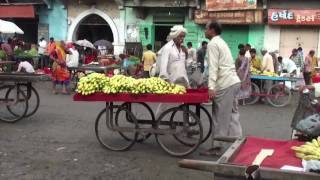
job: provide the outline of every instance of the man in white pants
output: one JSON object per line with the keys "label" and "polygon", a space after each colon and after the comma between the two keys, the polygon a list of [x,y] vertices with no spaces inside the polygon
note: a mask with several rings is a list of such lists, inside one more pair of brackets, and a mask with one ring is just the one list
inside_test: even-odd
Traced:
{"label": "man in white pants", "polygon": [[239,91],[240,85],[240,80],[236,72],[234,60],[233,60],[230,49],[224,40],[220,36],[222,29],[221,25],[218,21],[214,20],[207,23],[205,33],[207,38],[210,39],[207,49],[208,56],[209,74],[208,84],[209,92],[209,98],[213,100],[213,110],[212,114],[214,123],[213,122],[212,147],[202,154],[208,156],[221,155],[223,148],[223,143],[214,141],[214,137],[222,136],[227,137],[242,137],[242,130],[239,119],[238,102],[236,96]]}
{"label": "man in white pants", "polygon": [[[187,87],[189,86],[189,82],[186,69],[186,54],[183,50],[181,46],[182,46],[184,39],[187,33],[187,30],[181,25],[176,25],[171,28],[171,31],[167,38],[168,42],[160,51],[161,51],[160,57],[159,61],[161,62],[160,66],[160,70],[159,77],[167,81]],[[158,118],[163,111],[169,107],[168,105],[164,106],[164,104],[159,104],[159,105],[156,112],[156,118]]]}

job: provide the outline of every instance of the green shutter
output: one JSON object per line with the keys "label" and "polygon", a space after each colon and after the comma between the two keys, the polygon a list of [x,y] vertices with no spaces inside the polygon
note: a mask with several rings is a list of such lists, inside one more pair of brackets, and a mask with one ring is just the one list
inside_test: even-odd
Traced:
{"label": "green shutter", "polygon": [[248,26],[226,26],[223,28],[222,37],[226,42],[228,45],[232,53],[233,58],[236,59],[239,50],[238,49],[238,45],[242,43],[243,44],[249,43],[248,42]]}
{"label": "green shutter", "polygon": [[186,25],[185,28],[187,29],[188,33],[185,38],[184,43],[185,44],[187,44],[187,42],[192,42],[194,48],[197,48],[198,44],[198,30],[197,26],[190,25]]}
{"label": "green shutter", "polygon": [[[147,44],[151,44],[154,45],[154,41],[155,31],[154,26],[153,24],[145,23],[140,23],[139,28],[139,32],[140,40],[144,48]],[[147,37],[146,34],[146,30],[147,32]]]}

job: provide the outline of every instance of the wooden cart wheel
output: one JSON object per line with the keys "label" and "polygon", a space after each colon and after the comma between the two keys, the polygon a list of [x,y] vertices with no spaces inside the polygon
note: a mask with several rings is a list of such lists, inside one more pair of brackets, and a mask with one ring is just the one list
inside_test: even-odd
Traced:
{"label": "wooden cart wheel", "polygon": [[[191,107],[193,107],[192,112],[193,112],[197,115],[201,122],[203,129],[203,136],[202,143],[206,142],[206,141],[210,136],[212,132],[212,125],[213,123],[212,118],[210,114],[207,109],[200,105],[199,107],[200,109],[200,118],[196,112],[196,105],[192,105],[192,104],[190,105],[181,105],[180,107],[186,106],[190,108]],[[175,136],[174,134],[175,139],[176,137],[178,141],[186,145],[193,146],[188,141],[184,141],[184,140],[179,138],[179,136]],[[174,118],[176,114],[176,112],[173,112],[170,118],[170,121],[174,122]],[[190,125],[192,126],[196,126],[197,124],[191,122]],[[192,117],[190,120],[192,121]]]}
{"label": "wooden cart wheel", "polygon": [[[24,117],[29,117],[35,114],[37,111],[39,107],[40,103],[40,98],[38,93],[35,88],[31,86],[30,93],[29,95],[27,88],[27,85],[19,85],[20,90],[24,92],[24,93],[27,97],[28,101],[28,111]],[[15,87],[9,88],[6,94],[6,98],[10,96],[10,93],[15,93],[14,91]],[[11,108],[10,106],[7,106],[8,111],[14,115],[18,116]]]}
{"label": "wooden cart wheel", "polygon": [[[10,89],[14,89],[16,90],[11,92],[13,93],[6,93],[5,98],[2,99],[4,100],[0,102],[2,106],[6,106],[6,108],[3,107],[2,109],[0,106],[2,112],[0,114],[0,120],[4,121],[5,122],[13,123],[18,121],[24,118],[28,111],[28,102],[27,97],[23,91],[19,89],[14,88],[14,86],[9,86],[5,87],[1,87],[1,89],[5,89],[5,88],[9,89],[7,91]],[[10,111],[8,112],[4,112],[4,110],[9,110],[10,108]]]}
{"label": "wooden cart wheel", "polygon": [[274,107],[283,107],[289,104],[291,100],[292,96],[290,89],[289,89],[283,84],[274,84],[274,85],[270,87],[268,91],[268,95],[266,98],[269,104],[273,106]]}
{"label": "wooden cart wheel", "polygon": [[[202,141],[203,134],[203,130],[202,125],[197,115],[191,111],[187,109],[179,107],[175,107],[177,108],[172,108],[167,110],[162,113],[157,121],[157,129],[158,133],[156,135],[156,139],[158,143],[163,150],[169,154],[173,156],[180,157],[188,155],[194,152],[198,148]],[[192,117],[194,121],[190,122],[184,117]],[[176,114],[172,120],[171,115],[174,111]],[[193,131],[197,131],[200,133],[194,134],[189,134]],[[184,143],[188,141],[189,146],[182,143],[181,142],[182,139]]]}
{"label": "wooden cart wheel", "polygon": [[[119,108],[116,113],[115,118],[116,119],[122,118],[121,123],[118,120],[118,125],[115,124],[113,119],[110,120],[110,115],[108,118],[106,109],[103,109],[99,114],[96,120],[95,125],[95,130],[96,136],[101,145],[102,145],[106,148],[113,151],[125,151],[131,148],[135,143],[138,136],[138,132],[133,131],[138,128],[138,124],[136,119],[132,113],[125,108]],[[124,130],[120,133],[125,135],[125,137],[130,137],[130,138],[123,140],[122,136],[119,136],[120,130],[115,128],[120,128]],[[130,116],[130,117],[133,121],[134,122],[126,123],[126,115]],[[108,109],[108,110],[111,114],[110,109]]]}
{"label": "wooden cart wheel", "polygon": [[[257,96],[251,95],[250,97],[245,99],[245,104],[250,105],[252,105],[258,102],[260,98],[261,97]],[[251,94],[260,94],[260,89],[258,85],[252,82],[251,85]]]}
{"label": "wooden cart wheel", "polygon": [[[155,126],[155,116],[151,108],[145,103],[132,103],[126,102],[122,104],[121,107],[126,108],[131,112],[133,113],[133,114],[136,118],[140,128],[151,128]],[[148,133],[144,134],[139,134],[137,138],[136,142],[142,142],[148,139],[151,135],[151,133]],[[129,115],[128,113],[126,116],[126,120],[131,123],[133,123],[133,121]],[[130,137],[124,136],[126,135],[120,132],[119,132],[121,136],[127,140],[131,140]],[[115,122],[117,126],[120,119],[116,117]],[[134,107],[138,110],[135,111],[132,111],[132,106],[136,106]],[[148,114],[147,117],[138,113]]]}

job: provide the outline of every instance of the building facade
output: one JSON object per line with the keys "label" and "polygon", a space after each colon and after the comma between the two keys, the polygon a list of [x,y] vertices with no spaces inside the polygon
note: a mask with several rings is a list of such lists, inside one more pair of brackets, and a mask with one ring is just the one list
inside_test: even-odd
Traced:
{"label": "building facade", "polygon": [[301,46],[307,52],[312,49],[320,51],[320,3],[316,0],[301,1],[297,0],[230,0],[226,1],[216,0],[180,0],[176,1],[166,0],[159,1],[155,0],[35,0],[23,1],[26,5],[17,0],[0,1],[0,8],[10,8],[0,11],[0,18],[13,21],[25,31],[25,40],[29,42],[36,42],[41,37],[53,37],[58,40],[74,41],[81,39],[87,39],[92,42],[102,39],[112,42],[115,54],[124,53],[125,43],[141,43],[143,47],[148,44],[152,44],[156,52],[166,43],[166,38],[172,26],[178,24],[184,25],[188,32],[184,43],[191,42],[195,48],[200,48],[202,40],[208,41],[204,35],[205,24],[211,19],[216,18],[222,23],[224,29],[222,35],[230,47],[234,58],[237,56],[239,43],[248,43],[258,50],[266,48],[271,51],[279,50],[281,55],[286,57],[290,55],[292,49]]}
{"label": "building facade", "polygon": [[95,41],[103,39],[112,42],[114,47],[114,53],[119,54],[123,52],[125,39],[124,36],[124,14],[120,6],[119,2],[111,0],[99,0],[87,1],[70,0],[67,1],[68,17],[68,26],[67,41],[73,41],[81,39],[86,39],[94,43]]}
{"label": "building facade", "polygon": [[60,40],[66,40],[67,24],[67,18],[66,20],[67,11],[65,7],[61,1],[49,0],[26,0],[22,1],[16,0],[8,0],[4,1],[0,1],[0,18],[2,19],[11,21],[18,25],[24,32],[23,36],[25,41],[29,43],[37,43],[41,36],[49,40],[49,37],[53,37]]}
{"label": "building facade", "polygon": [[266,27],[265,32],[265,46],[269,49],[274,49],[279,50],[281,55],[285,57],[289,57],[291,53],[292,49],[300,47],[304,48],[304,54],[307,54],[310,50],[314,50],[319,53],[320,47],[320,37],[319,33],[320,21],[320,5],[319,1],[315,0],[302,1],[296,0],[268,0],[268,18]]}

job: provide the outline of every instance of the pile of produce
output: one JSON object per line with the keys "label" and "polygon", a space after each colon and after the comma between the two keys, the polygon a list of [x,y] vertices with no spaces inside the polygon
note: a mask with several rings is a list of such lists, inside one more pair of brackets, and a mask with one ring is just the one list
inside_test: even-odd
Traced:
{"label": "pile of produce", "polygon": [[87,95],[93,94],[97,92],[102,92],[108,94],[124,93],[139,94],[149,93],[158,94],[182,94],[186,93],[186,88],[182,86],[173,84],[165,81],[163,79],[154,77],[150,78],[142,79],[137,79],[129,77],[122,75],[116,75],[112,77],[108,77],[103,74],[93,73],[89,75],[81,78],[78,84],[77,90],[78,94]]}
{"label": "pile of produce", "polygon": [[5,60],[6,59],[6,55],[5,51],[1,50],[0,51],[0,60]]}
{"label": "pile of produce", "polygon": [[278,77],[278,74],[274,72],[264,71],[263,72],[253,67],[250,67],[251,74],[254,75],[260,75],[269,76]]}
{"label": "pile of produce", "polygon": [[15,55],[13,56],[20,58],[18,57],[28,58],[32,58],[38,55],[37,50],[34,48],[31,49],[27,51],[23,51],[20,49],[16,49],[13,54]]}
{"label": "pile of produce", "polygon": [[314,139],[310,142],[306,142],[305,144],[298,147],[297,146],[293,146],[291,149],[295,151],[296,155],[296,157],[306,160],[320,160],[320,137],[316,138],[318,139]]}

